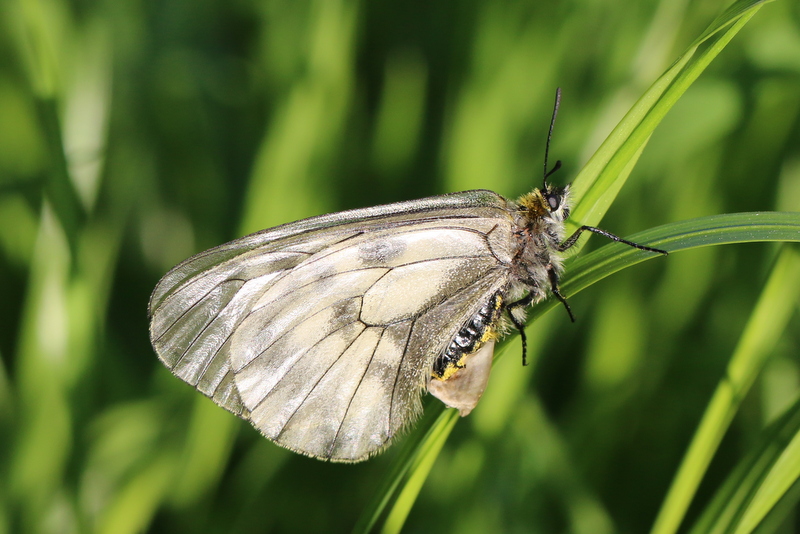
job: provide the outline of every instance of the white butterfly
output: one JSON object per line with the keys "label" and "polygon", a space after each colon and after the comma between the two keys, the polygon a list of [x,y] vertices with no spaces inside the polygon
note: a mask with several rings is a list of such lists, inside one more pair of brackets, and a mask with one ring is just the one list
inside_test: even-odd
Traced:
{"label": "white butterfly", "polygon": [[251,422],[263,435],[285,448],[320,459],[348,462],[362,461],[383,448],[421,413],[421,395],[427,390],[465,415],[475,407],[488,381],[495,341],[509,320],[524,336],[524,308],[552,293],[567,306],[558,289],[562,252],[574,244],[584,229],[650,252],[667,252],[638,245],[592,227],[582,227],[564,242],[564,221],[569,213],[569,189],[551,186],[546,184],[514,202],[488,190],[470,191],[310,218],[255,233],[196,255],[169,271],[156,286],[149,304],[151,341],[160,359],[173,373],[231,412]]}

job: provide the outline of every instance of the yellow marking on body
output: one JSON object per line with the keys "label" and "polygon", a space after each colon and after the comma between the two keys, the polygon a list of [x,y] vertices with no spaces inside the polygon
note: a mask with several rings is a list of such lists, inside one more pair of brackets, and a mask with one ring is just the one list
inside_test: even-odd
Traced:
{"label": "yellow marking on body", "polygon": [[[461,369],[465,368],[464,362],[467,357],[478,352],[485,343],[491,341],[496,341],[500,339],[499,333],[495,326],[498,314],[496,313],[491,319],[492,321],[486,328],[480,339],[476,341],[472,349],[469,353],[464,353],[458,361],[454,363],[449,363],[442,374],[438,375],[434,372],[430,373],[432,378],[443,382],[446,381]],[[495,313],[501,311],[503,299],[501,295],[498,295],[494,306]]]}
{"label": "yellow marking on body", "polygon": [[457,362],[448,364],[441,376],[437,376],[434,372],[431,377],[441,381],[445,381],[452,377],[456,372],[465,367],[464,362],[467,356],[474,354],[479,351],[486,342],[499,340],[500,336],[497,330],[491,326],[488,326],[486,330],[478,341],[476,341],[474,346],[470,352],[462,354],[461,358]]}
{"label": "yellow marking on body", "polygon": [[499,336],[497,330],[492,327],[487,327],[487,328],[480,339],[478,343],[477,342],[473,352],[477,351],[481,345],[488,341],[493,340],[498,340]]}
{"label": "yellow marking on body", "polygon": [[444,373],[440,376],[434,376],[434,378],[443,382],[451,378],[455,373],[464,368],[463,362],[466,356],[465,354],[456,364],[450,364],[445,368]]}

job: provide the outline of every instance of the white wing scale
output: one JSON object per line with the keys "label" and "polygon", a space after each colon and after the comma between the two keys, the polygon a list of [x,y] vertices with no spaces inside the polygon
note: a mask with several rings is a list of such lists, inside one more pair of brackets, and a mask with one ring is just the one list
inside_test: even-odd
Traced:
{"label": "white wing scale", "polygon": [[166,274],[151,296],[151,339],[160,358],[173,372],[227,409],[248,420],[266,436],[285,447],[312,456],[342,461],[358,461],[381,449],[420,412],[420,392],[426,387],[433,360],[488,297],[507,285],[513,238],[505,199],[485,190],[313,218],[254,234],[191,258]]}

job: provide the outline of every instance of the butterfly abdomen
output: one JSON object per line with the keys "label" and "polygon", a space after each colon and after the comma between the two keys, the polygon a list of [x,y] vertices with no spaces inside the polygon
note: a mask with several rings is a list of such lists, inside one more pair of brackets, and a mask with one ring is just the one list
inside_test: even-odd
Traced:
{"label": "butterfly abdomen", "polygon": [[433,378],[439,380],[447,380],[458,370],[464,367],[464,357],[478,351],[485,342],[498,338],[497,325],[502,309],[503,300],[500,293],[496,293],[485,303],[461,329],[451,341],[447,347],[437,358],[434,362],[432,373]]}

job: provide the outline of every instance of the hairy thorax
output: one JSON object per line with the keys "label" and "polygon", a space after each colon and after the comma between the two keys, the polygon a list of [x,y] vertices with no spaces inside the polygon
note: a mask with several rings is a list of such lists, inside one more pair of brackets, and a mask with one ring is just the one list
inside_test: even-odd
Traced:
{"label": "hairy thorax", "polygon": [[[550,286],[548,271],[553,270],[560,275],[562,270],[561,261],[562,257],[558,247],[564,237],[564,221],[569,214],[568,203],[568,188],[549,188],[545,191],[537,189],[519,198],[514,205],[516,209],[515,229],[514,234],[517,240],[517,247],[512,272],[512,286],[517,286],[518,290],[530,291],[533,301],[544,299]],[[558,198],[558,208],[552,209],[548,205],[548,196]]]}

